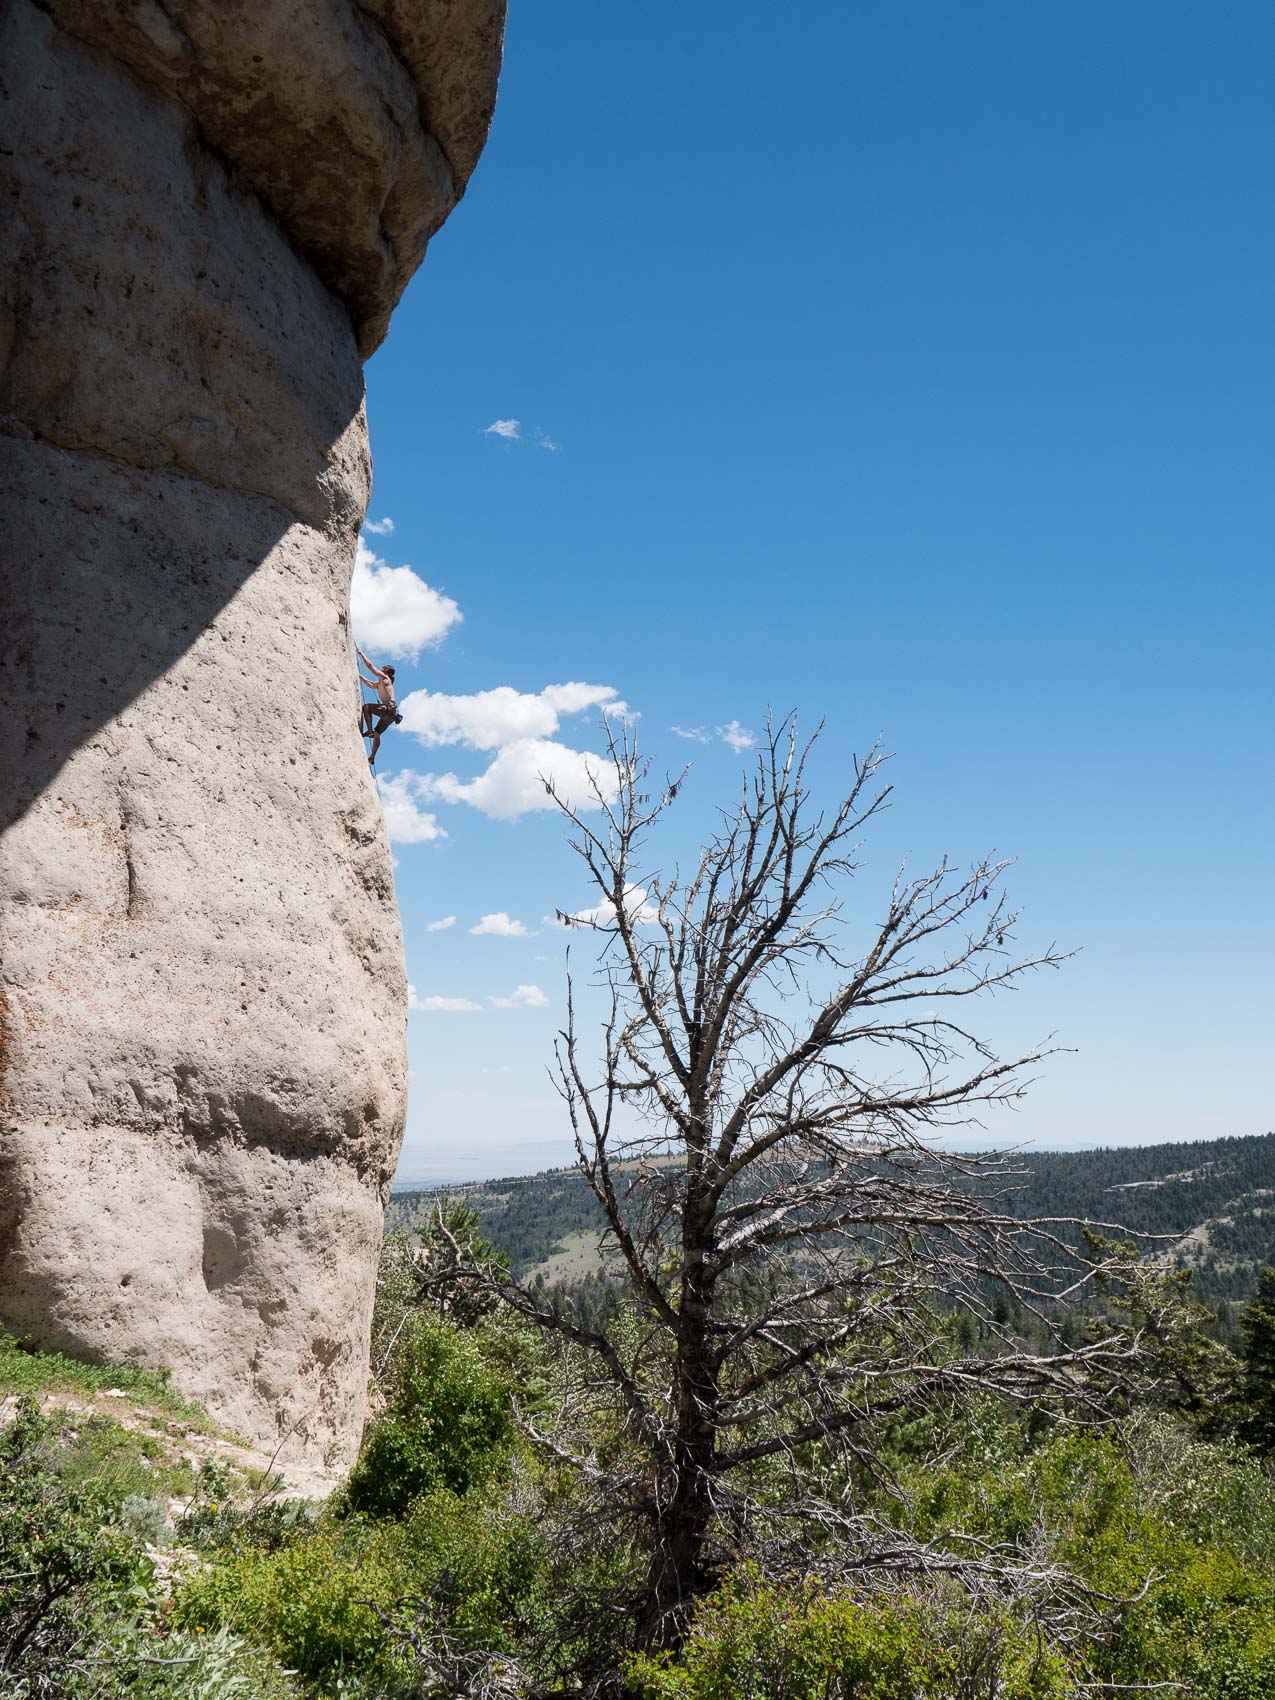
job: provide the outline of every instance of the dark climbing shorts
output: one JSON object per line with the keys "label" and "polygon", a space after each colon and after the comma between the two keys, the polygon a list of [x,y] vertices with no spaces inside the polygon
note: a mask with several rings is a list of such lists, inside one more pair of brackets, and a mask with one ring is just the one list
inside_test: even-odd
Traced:
{"label": "dark climbing shorts", "polygon": [[395,723],[398,717],[398,712],[397,704],[393,702],[387,704],[379,702],[369,705],[374,716],[374,731],[378,734],[383,733],[387,728]]}

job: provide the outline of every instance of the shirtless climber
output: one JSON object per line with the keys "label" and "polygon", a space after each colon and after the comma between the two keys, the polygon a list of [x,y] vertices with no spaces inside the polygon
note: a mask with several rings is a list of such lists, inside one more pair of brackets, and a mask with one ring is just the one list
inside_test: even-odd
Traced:
{"label": "shirtless climber", "polygon": [[395,668],[391,665],[379,669],[356,645],[356,653],[375,676],[369,678],[359,671],[360,680],[367,686],[375,688],[379,699],[378,703],[364,703],[361,710],[360,729],[363,736],[372,740],[368,764],[374,767],[382,735],[390,725],[398,723],[402,720],[394,695]]}

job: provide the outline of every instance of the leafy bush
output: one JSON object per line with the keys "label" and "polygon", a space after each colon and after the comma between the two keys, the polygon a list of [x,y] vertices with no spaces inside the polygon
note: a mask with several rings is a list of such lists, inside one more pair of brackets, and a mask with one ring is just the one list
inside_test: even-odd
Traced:
{"label": "leafy bush", "polygon": [[268,1499],[245,1506],[221,1501],[195,1501],[178,1523],[177,1536],[181,1542],[202,1550],[213,1550],[231,1548],[276,1551],[293,1540],[312,1533],[320,1517],[320,1507],[313,1501],[297,1499]]}
{"label": "leafy bush", "polygon": [[153,1626],[117,1624],[111,1646],[72,1679],[73,1686],[57,1689],[57,1700],[134,1700],[288,1700],[298,1694],[295,1687],[272,1659],[230,1632],[218,1631],[207,1635],[180,1631],[157,1639]]}
{"label": "leafy bush", "polygon": [[383,1412],[371,1423],[347,1486],[347,1504],[351,1510],[382,1516],[402,1513],[415,1497],[443,1488],[460,1494],[485,1477],[503,1456],[512,1437],[510,1388],[504,1374],[491,1365],[475,1332],[456,1328],[429,1313],[407,1316],[395,1352],[395,1371]]}
{"label": "leafy bush", "polygon": [[345,1670],[385,1671],[388,1664],[384,1633],[368,1603],[369,1598],[394,1598],[396,1587],[341,1530],[328,1526],[272,1552],[237,1550],[182,1581],[174,1595],[177,1623],[192,1633],[226,1628],[270,1649],[285,1665],[313,1678],[333,1678]]}
{"label": "leafy bush", "polygon": [[157,1547],[165,1538],[168,1532],[167,1506],[165,1500],[139,1493],[127,1495],[118,1509],[118,1521],[121,1527],[132,1532],[140,1539]]}
{"label": "leafy bush", "polygon": [[442,1489],[417,1499],[406,1517],[382,1522],[330,1516],[308,1532],[299,1529],[274,1550],[237,1546],[211,1554],[207,1567],[183,1580],[176,1594],[177,1620],[189,1629],[229,1628],[268,1648],[286,1665],[331,1684],[338,1675],[391,1678],[406,1671],[400,1649],[387,1624],[411,1622],[417,1602],[430,1600],[445,1610],[450,1633],[466,1645],[501,1648],[509,1646],[545,1611],[547,1566],[543,1543],[527,1521],[509,1512],[497,1498],[463,1497]]}
{"label": "leafy bush", "polygon": [[53,1680],[69,1658],[81,1650],[94,1616],[118,1605],[132,1585],[150,1577],[138,1536],[111,1523],[112,1503],[99,1488],[64,1483],[52,1467],[58,1441],[57,1425],[41,1414],[31,1398],[22,1397],[14,1420],[0,1435],[0,1572],[6,1580],[0,1592],[0,1670],[37,1685],[42,1678]]}
{"label": "leafy bush", "polygon": [[[1131,1418],[1120,1436],[1065,1429],[1014,1456],[1003,1448],[1013,1422],[1000,1418],[1000,1440],[987,1446],[968,1438],[947,1468],[900,1476],[913,1532],[928,1539],[957,1526],[991,1543],[1032,1544],[1035,1552],[1110,1599],[1108,1631],[1076,1658],[1076,1674],[1111,1683],[1180,1683],[1197,1700],[1255,1700],[1275,1694],[1275,1510],[1270,1479],[1253,1455],[1231,1441],[1206,1442],[1187,1423],[1157,1415]],[[996,1426],[995,1413],[984,1412],[982,1420]]]}
{"label": "leafy bush", "polygon": [[120,1497],[109,1444],[103,1452],[101,1431],[88,1425],[62,1424],[22,1396],[13,1422],[0,1433],[0,1693],[8,1700],[280,1700],[295,1692],[273,1659],[229,1634],[173,1634],[165,1600],[142,1544],[161,1535],[167,1525],[161,1500],[137,1494]]}
{"label": "leafy bush", "polygon": [[948,1700],[956,1694],[995,1694],[999,1700],[1062,1700],[1076,1691],[1059,1656],[1006,1613],[973,1614],[953,1603],[902,1598],[858,1599],[807,1583],[783,1588],[763,1584],[754,1572],[744,1571],[707,1600],[697,1612],[689,1639],[679,1655],[634,1656],[626,1672],[640,1700]]}

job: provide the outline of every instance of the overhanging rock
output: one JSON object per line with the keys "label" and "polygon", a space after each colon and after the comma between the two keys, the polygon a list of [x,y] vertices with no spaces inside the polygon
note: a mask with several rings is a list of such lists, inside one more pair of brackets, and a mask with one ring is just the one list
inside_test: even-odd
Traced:
{"label": "overhanging rock", "polygon": [[287,1436],[297,1456],[338,1458],[362,1428],[368,1324],[384,1197],[404,1116],[406,988],[388,848],[358,735],[347,612],[350,565],[370,483],[361,371],[428,242],[462,193],[488,131],[499,65],[503,0],[4,0],[0,13],[0,495],[4,525],[0,661],[0,1319],[22,1334],[81,1355],[172,1367],[176,1383],[254,1439]]}

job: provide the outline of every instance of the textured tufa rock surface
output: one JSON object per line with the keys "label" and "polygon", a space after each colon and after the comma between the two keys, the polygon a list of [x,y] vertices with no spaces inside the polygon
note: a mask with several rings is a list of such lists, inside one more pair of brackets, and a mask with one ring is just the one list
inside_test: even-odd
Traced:
{"label": "textured tufa rock surface", "polygon": [[369,1315],[384,1196],[403,1130],[406,990],[388,847],[356,728],[357,696],[346,613],[350,566],[370,480],[360,360],[376,346],[426,243],[461,195],[491,121],[504,0],[0,0],[0,495],[4,524],[0,633],[0,1319],[51,1348],[172,1368],[177,1383],[253,1439],[291,1438],[283,1457],[336,1460],[362,1428]]}

